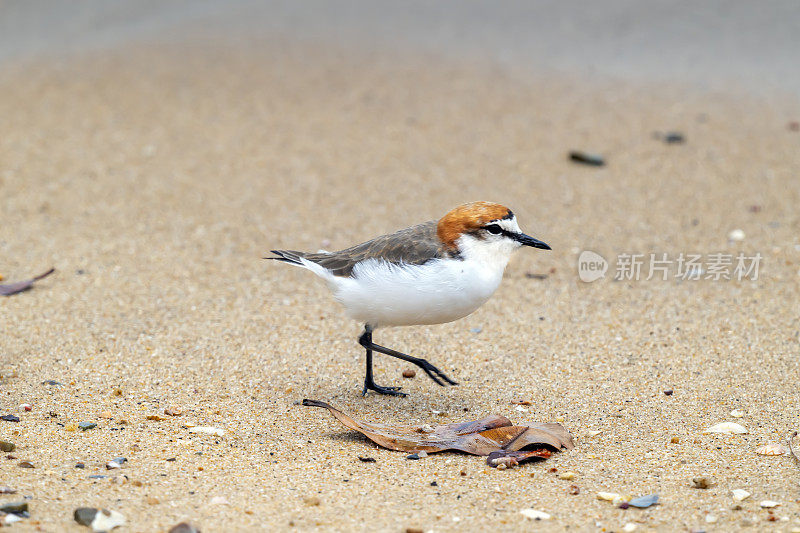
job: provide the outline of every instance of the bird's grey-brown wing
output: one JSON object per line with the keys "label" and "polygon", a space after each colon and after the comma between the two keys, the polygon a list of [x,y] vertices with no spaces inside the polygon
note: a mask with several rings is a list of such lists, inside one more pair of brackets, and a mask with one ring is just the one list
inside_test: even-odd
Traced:
{"label": "bird's grey-brown wing", "polygon": [[379,259],[394,264],[423,264],[433,259],[445,257],[447,253],[436,234],[437,224],[434,220],[404,229],[391,234],[381,236],[355,246],[340,251],[328,253],[313,253],[291,252],[330,270],[335,276],[350,276],[354,267],[358,262],[368,259]]}

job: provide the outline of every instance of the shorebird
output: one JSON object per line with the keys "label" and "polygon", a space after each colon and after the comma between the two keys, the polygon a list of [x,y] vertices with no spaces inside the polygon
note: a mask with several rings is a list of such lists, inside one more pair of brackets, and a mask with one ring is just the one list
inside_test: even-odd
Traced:
{"label": "shorebird", "polygon": [[512,211],[503,205],[487,202],[474,202],[457,207],[437,221],[430,221],[379,237],[340,251],[311,253],[285,250],[271,250],[277,256],[269,258],[305,268],[322,278],[349,315],[365,325],[358,342],[366,351],[366,373],[362,395],[371,390],[381,394],[404,396],[399,387],[381,387],[374,382],[372,364],[373,350],[418,365],[437,385],[458,384],[428,361],[375,344],[372,340],[373,331],[379,327],[439,324],[454,321],[470,314],[487,301],[499,286],[505,268],[513,252],[522,246],[551,250],[550,246],[522,232]]}

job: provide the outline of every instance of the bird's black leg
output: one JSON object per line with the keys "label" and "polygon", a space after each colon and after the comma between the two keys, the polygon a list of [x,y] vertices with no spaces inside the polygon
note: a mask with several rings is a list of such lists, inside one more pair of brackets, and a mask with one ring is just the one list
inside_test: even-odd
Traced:
{"label": "bird's black leg", "polygon": [[[419,367],[436,383],[442,386],[447,384],[452,385],[457,385],[457,382],[452,380],[436,367],[423,359],[414,357],[382,346],[376,344],[372,342],[372,330],[367,326],[363,335],[360,337],[359,342],[367,351],[367,380],[371,381],[372,376],[371,365],[371,354],[372,350],[409,362]],[[367,382],[365,379],[365,392],[367,388]]]}
{"label": "bird's black leg", "polygon": [[369,389],[381,394],[400,396],[407,396],[403,393],[399,391],[401,387],[383,387],[376,385],[373,378],[372,357],[372,328],[367,324],[364,332],[359,339],[359,343],[366,349],[366,373],[362,395],[366,395]]}

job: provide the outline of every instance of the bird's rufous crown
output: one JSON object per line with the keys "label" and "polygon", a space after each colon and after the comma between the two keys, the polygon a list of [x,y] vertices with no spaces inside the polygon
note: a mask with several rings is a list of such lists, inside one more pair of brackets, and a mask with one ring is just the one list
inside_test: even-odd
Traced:
{"label": "bird's rufous crown", "polygon": [[444,244],[451,248],[456,247],[455,242],[462,234],[476,230],[494,220],[498,220],[512,216],[511,210],[501,204],[481,201],[465,204],[454,208],[439,220],[437,226],[437,235]]}

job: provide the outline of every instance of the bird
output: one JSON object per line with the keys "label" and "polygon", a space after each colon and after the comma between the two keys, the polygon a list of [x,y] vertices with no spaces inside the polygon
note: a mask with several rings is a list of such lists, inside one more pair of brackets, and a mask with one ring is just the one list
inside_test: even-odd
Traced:
{"label": "bird", "polygon": [[383,395],[405,396],[400,387],[379,386],[375,383],[372,365],[373,351],[406,361],[420,368],[438,385],[458,385],[429,361],[373,343],[373,331],[383,327],[441,324],[454,321],[471,314],[489,299],[499,286],[505,269],[514,251],[524,246],[551,251],[549,245],[522,232],[511,209],[496,203],[480,201],[457,206],[439,219],[419,224],[334,252],[321,251],[313,253],[288,250],[271,250],[274,256],[264,257],[307,269],[323,280],[350,317],[364,324],[364,329],[357,342],[366,350],[366,371],[362,395],[372,391]]}

